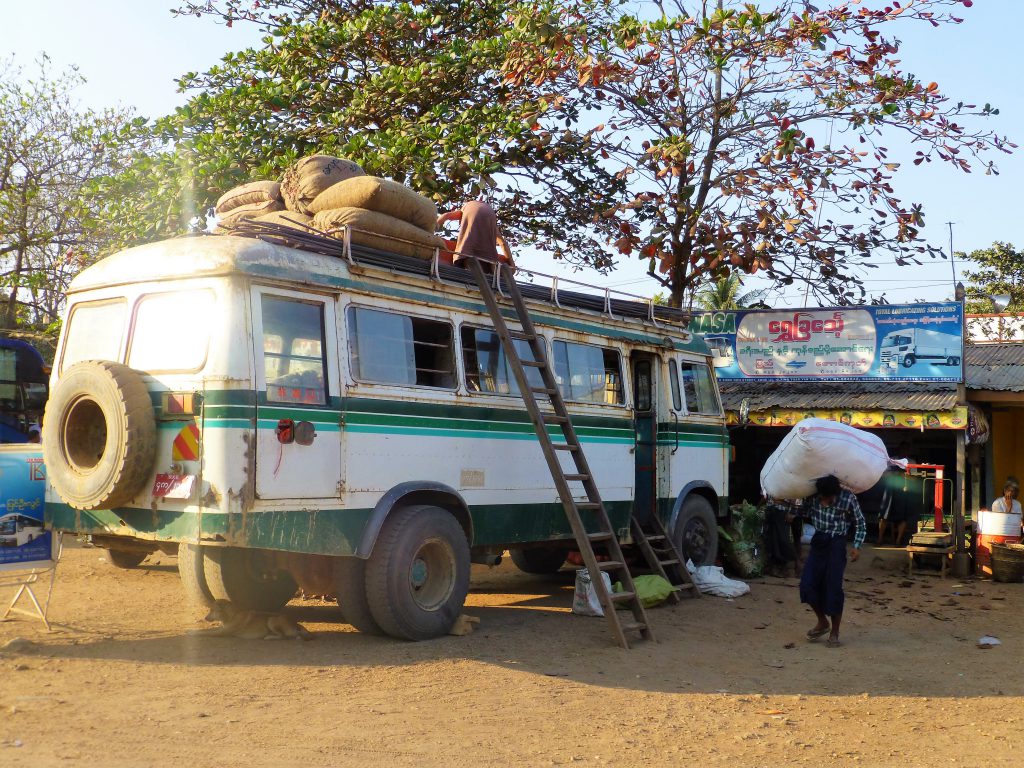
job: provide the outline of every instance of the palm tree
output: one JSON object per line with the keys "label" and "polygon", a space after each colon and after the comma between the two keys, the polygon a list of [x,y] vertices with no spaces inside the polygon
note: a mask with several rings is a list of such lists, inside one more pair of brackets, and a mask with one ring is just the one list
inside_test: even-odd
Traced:
{"label": "palm tree", "polygon": [[719,278],[698,291],[695,296],[696,303],[701,309],[710,311],[734,310],[747,308],[760,303],[769,290],[765,289],[741,293],[742,285],[742,280],[738,273],[732,273],[727,276]]}

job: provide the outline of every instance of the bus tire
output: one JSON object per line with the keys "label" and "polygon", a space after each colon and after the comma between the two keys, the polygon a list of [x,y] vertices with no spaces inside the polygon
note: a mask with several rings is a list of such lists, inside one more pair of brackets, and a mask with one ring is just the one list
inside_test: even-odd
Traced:
{"label": "bus tire", "polygon": [[373,617],[386,634],[405,640],[424,640],[446,635],[461,613],[469,586],[470,564],[469,545],[463,528],[448,511],[429,505],[414,505],[393,512],[385,522],[366,566],[367,594]]}
{"label": "bus tire", "polygon": [[372,635],[384,635],[383,631],[374,618],[367,595],[365,574],[367,561],[356,557],[340,557],[335,560],[334,571],[335,595],[344,620],[360,632]]}
{"label": "bus tire", "polygon": [[902,363],[905,368],[909,368],[913,366],[916,362],[916,358],[913,354],[904,356]]}
{"label": "bus tire", "polygon": [[228,600],[243,609],[265,612],[278,612],[285,606],[297,591],[297,584],[289,573],[274,568],[260,550],[235,547],[203,547],[203,567],[206,585],[213,600]]}
{"label": "bus tire", "polygon": [[551,575],[557,573],[565,562],[568,554],[565,549],[553,547],[536,547],[534,548],[517,548],[509,550],[512,561],[522,572],[535,575]]}
{"label": "bus tire", "polygon": [[137,567],[147,558],[150,553],[144,550],[132,548],[133,549],[117,549],[111,548],[106,551],[108,562],[115,567],[121,569],[132,569]]}
{"label": "bus tire", "polygon": [[673,532],[673,541],[682,558],[684,564],[689,559],[695,566],[712,565],[717,555],[718,541],[718,527],[714,511],[710,502],[705,498],[696,494],[690,494],[683,503]]}
{"label": "bus tire", "polygon": [[179,575],[188,603],[197,607],[213,607],[214,600],[206,582],[204,563],[204,548],[200,545],[180,542],[177,551]]}
{"label": "bus tire", "polygon": [[43,425],[43,452],[49,480],[63,501],[80,510],[107,509],[122,506],[143,490],[153,468],[156,444],[156,427],[150,395],[141,374],[126,366],[108,361],[88,361],[75,364],[62,375],[47,403]]}

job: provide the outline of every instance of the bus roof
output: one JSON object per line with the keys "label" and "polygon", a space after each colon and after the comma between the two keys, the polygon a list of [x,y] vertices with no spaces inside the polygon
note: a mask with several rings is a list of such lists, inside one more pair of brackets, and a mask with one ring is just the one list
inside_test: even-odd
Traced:
{"label": "bus roof", "polygon": [[[138,246],[115,253],[82,271],[70,284],[67,294],[136,283],[179,279],[183,276],[208,277],[242,274],[261,279],[276,279],[303,285],[337,289],[346,286],[352,280],[348,262],[335,253],[314,252],[266,241],[260,237],[199,234]],[[686,327],[687,315],[676,309],[641,301],[621,300],[599,295],[543,287],[536,284],[519,282],[524,298],[569,312],[578,310],[604,315],[606,321],[624,321],[635,327],[643,325],[643,331],[673,336],[691,351],[708,354],[702,338],[691,334]],[[359,265],[431,279],[432,265],[429,260],[407,257],[353,244],[350,251]],[[439,275],[445,283],[457,283],[475,291],[477,286],[468,270],[438,264]],[[338,240],[322,238],[340,251],[342,245]],[[649,321],[652,313],[657,322]]]}

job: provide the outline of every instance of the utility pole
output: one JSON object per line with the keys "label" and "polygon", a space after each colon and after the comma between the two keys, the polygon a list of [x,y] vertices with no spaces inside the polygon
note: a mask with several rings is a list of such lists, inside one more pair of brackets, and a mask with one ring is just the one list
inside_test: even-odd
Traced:
{"label": "utility pole", "polygon": [[952,270],[953,284],[955,288],[957,280],[955,265],[955,258],[953,250],[953,221],[946,222],[949,229],[949,254]]}

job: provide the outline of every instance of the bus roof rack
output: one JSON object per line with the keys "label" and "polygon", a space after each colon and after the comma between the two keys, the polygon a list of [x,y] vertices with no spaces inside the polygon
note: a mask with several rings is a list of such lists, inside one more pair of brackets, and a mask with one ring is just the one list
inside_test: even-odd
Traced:
{"label": "bus roof rack", "polygon": [[[255,238],[273,243],[344,259],[351,264],[398,271],[476,288],[476,282],[469,270],[439,262],[440,251],[435,248],[432,260],[417,258],[351,242],[351,231],[363,231],[346,226],[326,233],[296,221],[293,226],[244,218],[232,227],[231,234]],[[583,309],[616,318],[646,321],[656,326],[663,322],[685,327],[691,316],[681,310],[656,303],[654,299],[523,268],[517,268],[518,274],[529,277],[529,281],[516,280],[523,297],[547,302],[559,307]],[[567,283],[572,286],[593,291],[564,289],[560,286]],[[382,239],[398,239],[376,233],[370,233]],[[501,291],[500,279],[496,276],[495,288]],[[538,278],[549,282],[546,286],[533,281]]]}

